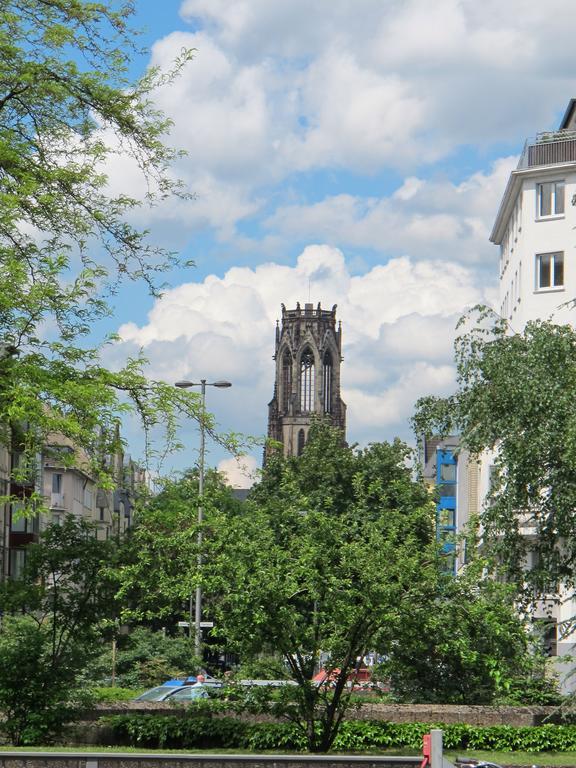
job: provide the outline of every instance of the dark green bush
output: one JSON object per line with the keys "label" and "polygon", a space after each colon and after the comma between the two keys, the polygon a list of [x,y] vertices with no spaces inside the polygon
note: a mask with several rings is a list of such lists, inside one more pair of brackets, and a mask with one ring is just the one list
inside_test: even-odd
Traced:
{"label": "dark green bush", "polygon": [[[399,748],[408,748],[418,752],[421,748],[423,735],[433,727],[440,728],[444,731],[444,745],[447,749],[538,752],[547,751],[576,751],[576,725],[548,725],[528,727],[498,726],[474,726],[466,724],[453,724],[397,723],[357,720],[343,723],[333,745],[335,751],[360,752]],[[120,715],[105,719],[113,726],[114,734],[121,743],[127,742],[135,746],[185,748],[239,748],[257,751],[294,750],[303,751],[307,742],[304,733],[291,723],[248,723],[232,717],[209,717],[203,714],[189,712],[180,716],[148,715]]]}
{"label": "dark green bush", "polygon": [[199,714],[171,715],[118,715],[101,719],[113,727],[113,733],[120,743],[127,742],[132,745],[154,748],[221,748],[244,747],[246,743],[248,724],[233,718],[214,718]]}

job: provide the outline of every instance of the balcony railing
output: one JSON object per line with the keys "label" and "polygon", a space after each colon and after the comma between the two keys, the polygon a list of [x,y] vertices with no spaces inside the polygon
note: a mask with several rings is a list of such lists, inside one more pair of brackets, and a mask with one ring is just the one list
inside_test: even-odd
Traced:
{"label": "balcony railing", "polygon": [[52,492],[50,498],[50,509],[65,509],[65,495],[62,493],[58,493]]}
{"label": "balcony railing", "polygon": [[524,169],[532,167],[558,164],[576,161],[576,131],[569,131],[565,130],[539,133],[534,139],[529,139],[525,145],[517,169]]}

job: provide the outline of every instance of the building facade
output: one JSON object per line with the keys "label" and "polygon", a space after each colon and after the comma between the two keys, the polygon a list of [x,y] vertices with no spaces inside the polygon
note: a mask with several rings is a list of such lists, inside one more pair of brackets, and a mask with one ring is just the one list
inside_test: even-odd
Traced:
{"label": "building facade", "polygon": [[436,534],[445,558],[445,569],[455,574],[467,561],[466,540],[458,540],[458,534],[466,531],[471,520],[477,517],[480,505],[480,489],[481,463],[466,450],[461,448],[459,438],[454,435],[443,439],[437,438],[424,438],[420,445],[420,462],[424,480],[436,492]]}
{"label": "building facade", "polygon": [[500,249],[500,313],[518,333],[530,320],[551,318],[554,322],[575,324],[573,305],[565,303],[576,297],[576,259],[574,230],[576,226],[576,99],[572,99],[558,130],[542,133],[527,141],[517,168],[510,176],[490,238]]}
{"label": "building facade", "polygon": [[[509,323],[513,332],[521,332],[528,321],[539,319],[574,325],[576,320],[573,301],[576,296],[576,153],[576,99],[571,99],[558,130],[540,133],[527,141],[517,168],[511,174],[489,239],[500,248],[500,313]],[[559,656],[573,652],[576,634],[561,628],[570,626],[576,611],[576,602],[564,594],[551,594],[536,607],[535,619],[543,622],[545,647],[550,656]],[[486,497],[489,488],[489,463],[493,457],[485,455],[482,462],[485,478],[481,492]],[[566,690],[575,688],[576,677],[565,679]],[[535,534],[528,524],[523,526],[524,534],[528,539]]]}
{"label": "building facade", "polygon": [[315,307],[308,302],[303,308],[297,303],[296,308],[288,311],[283,304],[281,324],[277,324],[274,359],[276,364],[273,398],[269,404],[268,437],[283,446],[284,455],[300,455],[306,443],[311,420],[314,415],[328,417],[334,426],[340,428],[345,438],[346,407],[340,396],[340,375],[342,340],[341,323],[336,324],[336,305],[330,310],[322,310],[320,303]]}
{"label": "building facade", "polygon": [[[112,480],[114,489],[109,490],[99,487],[87,455],[76,448],[70,440],[61,435],[51,435],[41,454],[35,459],[33,471],[21,472],[17,440],[9,446],[0,446],[0,489],[8,501],[0,506],[0,520],[2,527],[0,534],[0,580],[19,577],[24,565],[27,545],[37,542],[42,531],[51,523],[59,524],[69,515],[93,524],[98,539],[120,538],[131,525],[135,501],[148,483],[143,469],[123,453],[118,433],[117,449],[103,460]],[[34,493],[42,497],[42,510],[37,514],[22,514],[22,507]]]}

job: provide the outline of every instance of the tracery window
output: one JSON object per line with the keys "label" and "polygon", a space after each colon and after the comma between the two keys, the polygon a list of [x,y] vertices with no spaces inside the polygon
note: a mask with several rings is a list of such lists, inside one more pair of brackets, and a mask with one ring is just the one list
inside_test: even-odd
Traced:
{"label": "tracery window", "polygon": [[313,411],[314,403],[314,395],[315,373],[314,356],[310,348],[306,348],[302,355],[300,363],[300,406],[301,412],[309,412]]}
{"label": "tracery window", "polygon": [[323,378],[322,382],[323,390],[323,395],[324,413],[332,413],[332,386],[333,374],[332,357],[329,351],[324,354],[323,363]]}
{"label": "tracery window", "polygon": [[297,454],[298,456],[302,455],[305,445],[305,434],[304,429],[300,429],[298,433],[298,437]]}
{"label": "tracery window", "polygon": [[289,351],[287,349],[284,353],[282,360],[282,390],[281,397],[282,409],[285,413],[288,411],[292,387],[292,357]]}

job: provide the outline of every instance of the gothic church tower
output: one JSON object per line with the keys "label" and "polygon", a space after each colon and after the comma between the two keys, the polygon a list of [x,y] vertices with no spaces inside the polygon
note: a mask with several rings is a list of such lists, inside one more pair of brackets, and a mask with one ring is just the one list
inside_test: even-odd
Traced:
{"label": "gothic church tower", "polygon": [[341,332],[341,322],[336,328],[336,305],[330,310],[322,310],[320,304],[315,308],[309,303],[304,305],[303,310],[298,302],[295,309],[289,311],[282,303],[282,324],[276,330],[275,351],[276,373],[273,399],[269,404],[268,437],[284,444],[284,455],[300,455],[305,445],[312,415],[317,414],[329,417],[333,425],[339,427],[345,436],[345,423],[346,407],[340,396]]}

